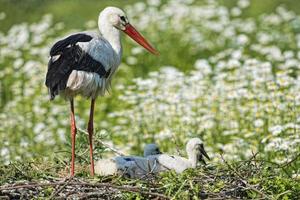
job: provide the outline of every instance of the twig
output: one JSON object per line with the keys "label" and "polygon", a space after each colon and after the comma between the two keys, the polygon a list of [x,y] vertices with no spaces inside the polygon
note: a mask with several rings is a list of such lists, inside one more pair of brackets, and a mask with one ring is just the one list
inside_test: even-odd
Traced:
{"label": "twig", "polygon": [[101,197],[106,196],[106,198],[109,194],[108,193],[98,192],[87,192],[89,193],[84,193],[80,195],[76,196],[76,199],[80,200],[83,199],[89,199]]}
{"label": "twig", "polygon": [[[77,157],[85,161],[86,162],[87,162],[89,161],[82,156],[84,153],[78,155],[77,153]],[[56,151],[53,153],[66,153],[71,154],[71,152],[69,151]]]}
{"label": "twig", "polygon": [[12,162],[12,166],[19,172],[24,176],[27,177],[29,176],[25,174],[24,171],[21,170],[18,166],[13,163]]}
{"label": "twig", "polygon": [[[282,167],[282,165],[275,162],[270,161],[262,159],[253,159],[250,161],[255,162],[261,162],[268,163],[272,165],[275,165],[277,169],[278,168],[281,168],[286,175],[289,176],[290,176],[290,175],[286,169],[285,170],[283,165]],[[244,161],[246,160],[240,160],[242,161],[238,161],[236,162],[243,163],[248,162],[248,160]]]}
{"label": "twig", "polygon": [[281,165],[282,169],[283,168],[289,165],[295,161],[300,157],[300,153],[298,154],[290,161]]}
{"label": "twig", "polygon": [[[107,144],[100,140],[97,140],[97,142],[98,142],[102,145],[109,149],[113,152],[117,154],[117,155],[124,156],[125,156],[125,154],[121,152]],[[87,135],[88,135],[88,132],[82,129],[78,128],[78,132],[79,131]]]}
{"label": "twig", "polygon": [[49,200],[53,199],[56,195],[64,189],[73,178],[74,177],[69,177],[71,178],[67,178],[64,180],[65,184],[63,185],[58,189],[54,192],[53,192],[49,198]]}
{"label": "twig", "polygon": [[277,195],[276,199],[280,199],[278,198],[282,196],[285,194],[293,192],[290,190],[286,190],[288,191],[283,192],[278,195]]}
{"label": "twig", "polygon": [[[113,185],[108,183],[96,183],[76,182],[70,182],[66,185],[88,186],[93,187],[103,187],[112,188],[127,192],[134,192],[144,194],[146,195],[159,197],[163,199],[169,199],[169,197],[165,196],[165,195],[154,192],[146,191],[138,187],[124,186]],[[0,187],[0,191],[7,190],[21,189],[28,188],[44,187],[51,186],[64,185],[67,183],[64,181],[60,181],[62,182],[50,183],[37,183],[25,184],[21,185],[4,187]]]}
{"label": "twig", "polygon": [[182,189],[185,185],[187,181],[186,179],[181,185],[175,194],[172,199],[175,199],[179,193],[180,193]]}
{"label": "twig", "polygon": [[221,153],[221,157],[223,161],[228,167],[228,168],[236,174],[242,183],[243,182],[248,188],[249,189],[250,189],[261,195],[263,199],[270,199],[267,195],[262,192],[251,185],[250,184],[249,185],[247,181],[243,179],[243,176],[239,174],[240,173],[236,171],[224,158],[222,154]]}

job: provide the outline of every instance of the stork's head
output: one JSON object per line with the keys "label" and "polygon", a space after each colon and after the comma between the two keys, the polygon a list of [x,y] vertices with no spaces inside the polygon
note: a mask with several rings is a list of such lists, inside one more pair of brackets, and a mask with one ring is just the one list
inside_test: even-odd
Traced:
{"label": "stork's head", "polygon": [[189,140],[186,146],[186,150],[187,152],[191,157],[196,156],[196,158],[198,161],[202,161],[205,165],[206,163],[204,159],[203,156],[210,160],[210,159],[204,148],[204,145],[202,140],[198,138],[193,138]]}
{"label": "stork's head", "polygon": [[151,156],[149,155],[154,155],[161,154],[161,152],[157,144],[153,144],[153,143],[151,144],[147,144],[144,148],[144,157]]}
{"label": "stork's head", "polygon": [[104,24],[108,23],[109,24],[115,28],[124,32],[139,44],[153,54],[157,55],[159,54],[157,50],[151,46],[151,45],[134,27],[130,24],[128,19],[124,11],[116,7],[107,7],[100,13],[99,17],[99,26],[101,26],[100,24]]}

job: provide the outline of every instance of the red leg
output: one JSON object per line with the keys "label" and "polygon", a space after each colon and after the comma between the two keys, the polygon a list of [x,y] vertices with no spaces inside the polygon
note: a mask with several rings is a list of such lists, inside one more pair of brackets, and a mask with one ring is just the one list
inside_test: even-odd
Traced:
{"label": "red leg", "polygon": [[70,176],[74,176],[75,156],[75,145],[76,129],[75,119],[74,110],[74,103],[73,99],[70,100],[71,116],[71,135],[72,151],[71,168],[70,174],[72,175]]}
{"label": "red leg", "polygon": [[90,149],[90,154],[91,170],[91,175],[94,176],[94,168],[93,151],[93,145],[92,141],[93,133],[94,129],[93,131],[93,121],[94,111],[95,99],[92,99],[91,102],[90,112],[90,116],[88,124],[89,141]]}

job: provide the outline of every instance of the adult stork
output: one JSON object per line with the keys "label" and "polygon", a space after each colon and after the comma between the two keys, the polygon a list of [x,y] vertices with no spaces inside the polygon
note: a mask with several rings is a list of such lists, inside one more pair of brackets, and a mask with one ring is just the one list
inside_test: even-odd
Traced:
{"label": "adult stork", "polygon": [[94,108],[96,97],[104,95],[110,84],[112,78],[121,61],[122,51],[122,47],[120,39],[120,32],[121,30],[146,49],[153,54],[158,55],[158,53],[136,29],[130,24],[126,15],[121,9],[114,7],[107,7],[99,14],[98,23],[99,32],[82,32],[73,34],[58,41],[53,45],[50,51],[50,59],[48,65],[48,69],[45,83],[49,90],[51,101],[57,95],[61,95],[66,99],[70,101],[71,119],[71,139],[72,147],[71,170],[70,169],[71,176],[74,176],[75,146],[76,126],[74,112],[74,103],[73,99],[77,94],[91,99],[90,113],[88,127],[90,151],[91,175],[94,176],[93,146],[92,142],[93,132],[93,124]]}

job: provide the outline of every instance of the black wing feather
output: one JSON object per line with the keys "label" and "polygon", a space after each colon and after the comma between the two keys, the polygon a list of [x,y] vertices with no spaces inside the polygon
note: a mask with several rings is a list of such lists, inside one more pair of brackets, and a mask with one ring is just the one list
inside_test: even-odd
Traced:
{"label": "black wing feather", "polygon": [[66,47],[70,45],[74,45],[78,42],[87,42],[93,39],[93,37],[89,35],[81,33],[77,33],[79,34],[76,34],[69,36],[66,38],[55,43],[51,49],[50,52],[50,56],[54,56],[62,52]]}
{"label": "black wing feather", "polygon": [[[91,36],[84,34],[78,34],[72,35],[54,44],[50,51],[50,55],[51,57],[48,64],[48,70],[46,76],[46,80],[45,85],[49,88],[50,98],[51,100],[55,98],[55,96],[59,94],[60,91],[65,89],[67,82],[72,70],[78,70],[97,73],[101,77],[108,77],[110,72],[111,71],[106,71],[104,66],[99,62],[95,60],[87,53],[82,50],[76,43],[79,42],[88,42],[93,39]],[[59,56],[59,58],[55,60],[52,56]]]}

